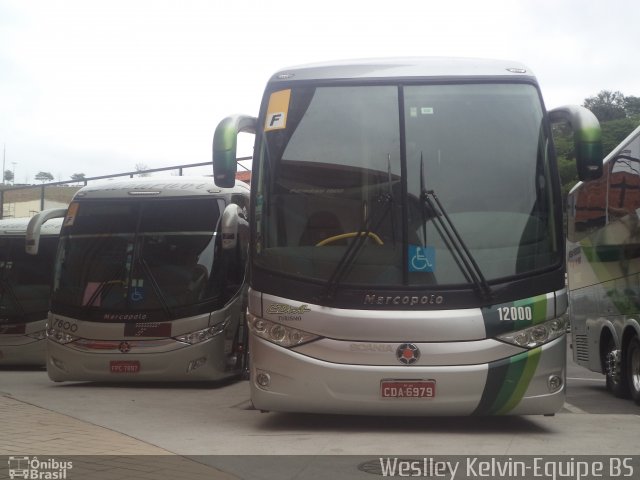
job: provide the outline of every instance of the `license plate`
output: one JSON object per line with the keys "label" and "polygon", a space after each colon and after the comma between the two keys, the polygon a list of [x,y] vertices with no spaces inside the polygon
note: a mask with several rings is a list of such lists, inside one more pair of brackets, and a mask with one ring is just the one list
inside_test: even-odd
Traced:
{"label": "license plate", "polygon": [[431,380],[382,380],[380,386],[381,398],[434,398],[436,392],[435,385],[435,381]]}
{"label": "license plate", "polygon": [[110,369],[111,373],[138,373],[140,370],[140,361],[110,361]]}

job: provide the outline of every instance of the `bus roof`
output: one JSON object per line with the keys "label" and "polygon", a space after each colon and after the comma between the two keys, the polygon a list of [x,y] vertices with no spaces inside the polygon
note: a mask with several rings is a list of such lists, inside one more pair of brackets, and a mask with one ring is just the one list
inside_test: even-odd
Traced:
{"label": "bus roof", "polygon": [[[0,236],[26,236],[27,225],[32,217],[19,217],[17,218],[10,218],[0,219]],[[55,218],[46,222],[42,227],[42,235],[59,235],[63,220],[62,218]]]}
{"label": "bus roof", "polygon": [[212,177],[188,176],[158,176],[156,177],[146,177],[116,181],[106,181],[86,186],[79,190],[74,196],[74,200],[85,198],[128,198],[143,197],[147,198],[214,195],[224,195],[234,193],[244,193],[249,194],[249,186],[245,183],[237,180],[234,188],[223,188],[216,186]]}
{"label": "bus roof", "polygon": [[522,77],[535,78],[532,72],[525,66],[520,63],[506,60],[475,59],[469,58],[428,57],[408,57],[404,58],[390,58],[349,60],[290,67],[277,72],[271,77],[270,82],[279,82],[302,80],[374,79],[397,78],[447,78],[500,77],[511,78],[515,76]]}

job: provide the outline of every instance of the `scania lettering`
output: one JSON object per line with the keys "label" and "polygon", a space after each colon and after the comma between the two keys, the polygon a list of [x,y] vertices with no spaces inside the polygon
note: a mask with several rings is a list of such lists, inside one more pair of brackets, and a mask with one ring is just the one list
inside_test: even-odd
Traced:
{"label": "scania lettering", "polygon": [[[550,124],[567,120],[573,129],[579,178],[594,178],[601,174],[600,126],[592,113],[582,107],[568,106],[546,111],[536,79],[525,66],[511,62],[441,58],[349,61],[292,68],[277,72],[267,84],[257,118],[236,114],[219,122],[213,140],[214,180],[223,188],[235,178],[237,133],[255,133],[251,210],[249,319],[251,359],[251,400],[259,410],[353,414],[442,415],[553,414],[563,406],[565,395],[566,337],[565,312],[567,308],[561,193]],[[306,306],[296,323],[282,321],[271,307],[275,305]]]}
{"label": "scania lettering", "polygon": [[349,348],[353,351],[363,351],[384,352],[392,352],[393,350],[391,345],[380,344],[374,343],[365,343],[363,344],[351,344]]}
{"label": "scania lettering", "polygon": [[41,222],[48,217],[64,216],[54,270],[49,319],[47,358],[47,373],[53,381],[214,381],[243,374],[246,368],[246,319],[247,290],[244,282],[249,231],[248,222],[249,186],[238,181],[229,188],[218,188],[209,177],[175,177],[164,179],[150,178],[90,185],[78,191],[68,209],[41,212],[30,222],[28,250],[38,251]]}
{"label": "scania lettering", "polygon": [[45,364],[46,336],[46,325],[54,259],[56,252],[61,221],[53,220],[44,225],[42,231],[41,248],[38,255],[34,256],[26,254],[25,249],[26,230],[30,218],[10,218],[0,220],[0,365],[26,365],[41,366]]}
{"label": "scania lettering", "polygon": [[640,226],[638,220],[640,209],[640,127],[638,127],[604,159],[604,174],[600,179],[581,182],[572,189],[568,197],[568,220],[567,259],[573,357],[577,364],[605,375],[607,388],[619,398],[631,397],[640,405]]}

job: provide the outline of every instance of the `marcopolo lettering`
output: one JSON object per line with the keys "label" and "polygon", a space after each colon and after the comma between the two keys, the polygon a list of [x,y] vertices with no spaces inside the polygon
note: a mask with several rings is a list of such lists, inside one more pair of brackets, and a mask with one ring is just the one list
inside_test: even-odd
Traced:
{"label": "marcopolo lettering", "polygon": [[135,320],[146,320],[148,316],[146,313],[138,313],[136,314],[104,314],[103,319],[105,320],[118,321],[120,320],[124,321]]}
{"label": "marcopolo lettering", "polygon": [[432,294],[418,296],[402,295],[389,296],[370,294],[366,294],[363,303],[365,305],[402,305],[406,306],[425,305],[439,305],[444,303],[444,296]]}

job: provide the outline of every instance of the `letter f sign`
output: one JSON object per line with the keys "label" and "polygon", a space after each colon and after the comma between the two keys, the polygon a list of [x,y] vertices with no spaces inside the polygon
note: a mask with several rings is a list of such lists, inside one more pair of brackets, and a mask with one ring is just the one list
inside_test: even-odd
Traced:
{"label": "letter f sign", "polygon": [[268,115],[266,120],[265,131],[280,129],[286,128],[286,116],[284,112],[275,112]]}

